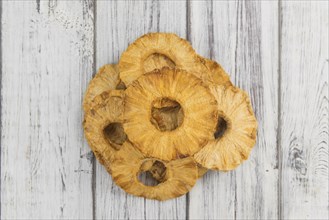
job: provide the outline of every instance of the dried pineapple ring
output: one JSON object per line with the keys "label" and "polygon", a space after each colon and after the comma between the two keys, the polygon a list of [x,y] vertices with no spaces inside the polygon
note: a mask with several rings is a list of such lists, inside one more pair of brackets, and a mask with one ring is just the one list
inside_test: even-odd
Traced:
{"label": "dried pineapple ring", "polygon": [[[167,114],[161,114],[164,112],[159,109],[155,109],[152,113],[153,118],[159,118],[160,123],[159,124],[160,129],[165,130],[173,130],[173,128],[182,122],[184,116],[182,111],[177,109],[177,105],[169,101],[166,106],[165,113]],[[205,66],[209,69],[211,74],[217,75],[216,77],[226,78],[227,80],[221,82],[228,82],[227,85],[232,85],[227,74],[225,72],[220,65],[209,59],[203,58],[205,61]],[[156,69],[162,69],[160,68],[167,65],[160,65],[166,62],[166,59],[162,56],[154,55],[151,61],[152,65],[149,65],[149,71]],[[150,172],[153,178],[162,183],[163,176],[161,174],[163,173],[163,169],[161,165],[159,166],[155,163],[152,167]],[[201,178],[209,169],[205,168],[198,164],[198,178]],[[175,118],[175,112],[178,115]]]}
{"label": "dried pineapple ring", "polygon": [[[138,150],[131,145],[126,145],[116,154],[114,159],[109,166],[114,182],[128,193],[138,196],[141,196],[150,199],[165,200],[175,198],[185,194],[193,187],[197,179],[198,172],[196,162],[190,157],[188,157],[183,159],[175,160],[168,162],[163,162],[152,159],[145,158]],[[153,166],[154,162],[158,162],[163,163],[166,169],[165,172],[165,176],[161,183],[155,186],[147,186],[140,182],[138,178],[138,173],[150,170]]]}
{"label": "dried pineapple ring", "polygon": [[[209,140],[214,139],[213,132],[216,128],[216,124],[218,119],[217,103],[214,97],[200,79],[190,74],[183,70],[164,68],[144,75],[128,87],[126,91],[124,113],[124,129],[130,139],[145,155],[163,160],[171,160],[192,155],[201,149]],[[176,105],[176,103],[181,107],[184,116],[181,124],[172,130],[162,131],[156,125],[160,121],[152,115],[153,108],[164,108],[169,105]]]}
{"label": "dried pineapple ring", "polygon": [[107,64],[109,65],[105,65],[100,68],[95,76],[91,81],[86,91],[85,96],[83,102],[83,106],[85,113],[91,107],[90,105],[93,99],[98,95],[105,91],[117,89],[124,89],[125,87],[123,83],[121,81],[119,77],[119,72],[117,64],[111,64],[113,65]]}
{"label": "dried pineapple ring", "polygon": [[122,126],[123,118],[123,111],[124,91],[120,90],[113,90],[111,91],[106,91],[99,95],[94,98],[91,105],[93,106],[90,110],[86,112],[85,117],[84,124],[84,128],[85,136],[97,159],[104,165],[104,160],[110,160],[113,155],[126,143],[127,137],[124,131]]}
{"label": "dried pineapple ring", "polygon": [[[119,62],[120,76],[123,81],[126,85],[129,85],[141,75],[155,69],[161,69],[161,67],[174,67],[184,69],[192,73],[196,69],[200,69],[201,64],[198,57],[188,41],[181,38],[174,34],[166,33],[151,33],[142,36],[129,46],[125,52],[123,52]],[[161,62],[159,62],[155,65],[152,60],[156,57],[160,58]],[[199,77],[201,73],[197,72],[195,74]]]}
{"label": "dried pineapple ring", "polygon": [[256,142],[257,122],[255,117],[247,94],[243,91],[234,87],[214,86],[209,88],[216,98],[218,105],[219,116],[218,127],[222,130],[217,130],[214,135],[216,139],[209,142],[207,145],[194,155],[195,160],[200,164],[208,169],[223,170],[231,170],[240,165],[242,161],[247,159],[252,148]]}
{"label": "dried pineapple ring", "polygon": [[[164,175],[164,169],[162,165],[157,163],[154,163],[150,169],[151,170],[149,170],[153,178],[159,182],[163,182],[165,180]],[[203,167],[199,164],[197,164],[198,174],[198,178],[200,178],[205,174],[207,173],[208,169]]]}
{"label": "dried pineapple ring", "polygon": [[202,177],[207,173],[208,169],[204,167],[202,167],[199,163],[198,166],[198,178],[201,178]]}
{"label": "dried pineapple ring", "polygon": [[232,86],[232,84],[228,75],[222,67],[216,62],[206,58],[200,57],[201,62],[207,70],[208,71],[204,71],[209,74],[209,77],[208,77],[211,82],[217,85]]}
{"label": "dried pineapple ring", "polygon": [[164,67],[168,67],[173,68],[175,67],[175,63],[165,56],[160,54],[151,54],[144,62],[144,71],[145,73],[150,72],[156,69],[161,69]]}

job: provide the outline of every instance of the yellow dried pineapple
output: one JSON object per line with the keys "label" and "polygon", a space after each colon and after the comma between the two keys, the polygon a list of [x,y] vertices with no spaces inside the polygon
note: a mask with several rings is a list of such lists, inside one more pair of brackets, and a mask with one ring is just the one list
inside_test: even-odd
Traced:
{"label": "yellow dried pineapple", "polygon": [[[96,108],[99,113],[98,116],[103,114],[100,108],[109,101],[103,98],[109,98],[107,94],[109,94],[110,90],[119,89],[125,89],[124,85],[118,77],[118,73],[117,64],[112,65],[105,65],[101,67],[96,75],[92,80],[85,95],[84,101],[84,105],[86,113],[86,117],[91,116],[88,112],[92,107],[96,105]],[[119,149],[126,138],[127,138],[120,123],[112,123],[104,128],[103,134],[104,132],[103,140],[106,139],[108,140],[102,144],[93,144],[93,146],[101,146],[112,154],[111,148]],[[173,106],[172,107],[168,105],[167,108],[161,109],[154,109],[153,116],[155,118],[157,118],[163,129],[170,129],[177,124],[177,121],[182,120],[183,115],[181,110],[177,115],[178,119],[175,114],[177,107]],[[150,60],[154,66],[160,67],[161,63],[165,61],[160,57],[155,56]],[[102,155],[100,154],[99,150],[95,150],[95,154],[102,164],[104,164],[104,160]],[[160,171],[160,167],[156,167],[156,162],[151,171]],[[158,176],[157,178],[158,173],[151,173],[154,178],[159,180]],[[89,143],[94,142],[87,133]],[[90,123],[94,126],[97,124],[92,121]],[[201,168],[201,173],[206,172]],[[111,143],[107,142],[111,139]],[[105,144],[109,144],[108,148]],[[163,115],[163,109],[165,113]],[[97,140],[101,142],[101,139]],[[103,151],[102,154],[106,154]],[[95,120],[95,117],[92,118]],[[111,92],[112,94],[115,92]]]}
{"label": "yellow dried pineapple", "polygon": [[216,62],[206,58],[204,58],[200,56],[200,62],[203,64],[203,68],[207,69],[204,71],[207,75],[207,79],[211,81],[210,82],[217,85],[232,86],[232,84],[228,75],[222,67]]}
{"label": "yellow dried pineapple", "polygon": [[143,64],[144,70],[145,73],[150,72],[156,69],[161,69],[164,67],[168,67],[173,68],[175,67],[175,63],[167,57],[164,55],[157,53],[150,55],[144,62]]}
{"label": "yellow dried pineapple", "polygon": [[[167,162],[162,161],[151,158],[147,158],[131,145],[124,145],[121,149],[115,156],[113,160],[109,166],[107,166],[111,173],[115,183],[128,193],[138,196],[140,196],[151,199],[164,200],[175,198],[185,194],[193,187],[198,177],[198,172],[196,163],[191,157],[183,158],[185,159],[174,160]],[[161,164],[162,172],[158,178],[162,182],[155,186],[148,186],[144,184],[138,179],[139,173],[152,170],[152,168],[161,166],[153,164]]]}
{"label": "yellow dried pineapple", "polygon": [[[124,92],[120,90],[113,90],[111,91],[106,91],[99,95],[94,98],[92,102],[92,108],[86,112],[85,117],[84,124],[84,128],[85,136],[97,159],[104,165],[104,160],[109,160],[122,146],[126,142],[127,138],[122,126],[123,118],[123,110]],[[105,158],[104,154],[109,154]]]}
{"label": "yellow dried pineapple", "polygon": [[[86,113],[84,125],[85,135],[88,142],[95,154],[97,159],[105,166],[109,173],[112,173],[113,178],[116,183],[127,192],[134,195],[141,196],[152,199],[164,200],[177,197],[187,193],[196,181],[198,173],[197,165],[191,157],[167,163],[143,156],[137,148],[133,147],[132,143],[127,138],[121,126],[123,107],[123,91],[113,90],[104,92],[93,99],[92,104],[92,108]],[[143,172],[148,170],[162,183],[157,186],[148,186],[143,184],[138,178],[138,173]]]}
{"label": "yellow dried pineapple", "polygon": [[115,64],[108,64],[103,66],[102,66],[98,71],[94,78],[93,78],[89,84],[84,97],[83,103],[83,107],[85,112],[90,108],[90,105],[93,99],[98,95],[105,91],[119,89],[125,89],[125,86],[121,81],[119,77],[119,73],[118,66]]}
{"label": "yellow dried pineapple", "polygon": [[[131,44],[122,55],[118,65],[106,65],[101,68],[89,85],[84,98],[83,105],[85,112],[84,130],[86,138],[96,156],[112,176],[115,182],[128,193],[150,199],[165,200],[180,196],[188,192],[195,183],[197,178],[202,176],[210,169],[227,171],[236,168],[243,160],[247,159],[256,140],[257,123],[247,94],[241,90],[233,86],[228,76],[221,66],[216,62],[197,55],[189,43],[174,34],[162,33],[150,33],[141,37]],[[159,184],[155,186],[149,186],[140,179],[141,172],[152,176]]]}
{"label": "yellow dried pineapple", "polygon": [[[165,180],[164,177],[165,172],[165,168],[162,163],[159,163],[155,162],[150,169],[149,172],[152,176],[153,178],[159,182],[163,182]],[[203,167],[199,164],[197,164],[198,176],[198,178],[201,178],[206,172],[207,174],[208,169]]]}
{"label": "yellow dried pineapple", "polygon": [[218,128],[214,135],[216,139],[209,142],[207,145],[194,155],[195,160],[200,164],[208,169],[223,170],[225,171],[234,169],[244,160],[248,158],[250,152],[256,141],[257,122],[255,117],[247,94],[243,91],[235,87],[213,86],[209,88],[214,96],[215,96],[218,103],[219,118],[218,123]]}
{"label": "yellow dried pineapple", "polygon": [[[131,44],[129,46],[126,51],[122,53],[119,63],[120,76],[125,84],[129,85],[140,76],[143,74],[153,70],[152,68],[171,67],[175,67],[185,69],[187,70],[192,69],[197,65],[199,65],[197,56],[195,52],[189,43],[185,40],[181,38],[174,34],[164,33],[151,33],[144,35]],[[150,59],[154,59],[154,57],[159,57],[162,61],[166,60],[165,62],[161,62],[164,66],[153,65]]]}
{"label": "yellow dried pineapple", "polygon": [[[192,155],[202,148],[209,140],[213,139],[213,131],[215,130],[217,121],[217,103],[214,97],[200,79],[182,70],[176,69],[163,68],[144,75],[129,86],[125,92],[124,123],[124,129],[130,139],[141,152],[148,156],[158,158],[162,160],[171,160]],[[173,129],[164,131],[158,128],[162,122],[153,117],[152,112],[152,108],[164,108],[168,106],[177,105],[182,109],[183,119],[177,120],[182,123]]]}
{"label": "yellow dried pineapple", "polygon": [[[177,108],[177,104],[168,102],[166,108],[160,109],[154,109],[157,111],[152,111],[152,117],[158,119],[160,126],[163,130],[172,130],[173,127],[177,126],[183,118],[182,110]],[[200,56],[201,63],[205,66],[209,72],[209,74],[214,75],[211,78],[214,84],[222,85],[227,86],[232,86],[232,84],[227,73],[225,71],[219,64],[211,60]],[[152,61],[152,65],[149,66],[148,71],[150,71],[153,69],[160,69],[162,66],[158,64],[167,62],[162,56],[154,56],[154,58]],[[161,171],[161,167],[157,167],[155,163],[152,168],[152,175],[156,180],[161,181],[159,173]],[[202,177],[207,171],[207,168],[203,167],[199,164],[198,169],[199,173],[198,178]]]}

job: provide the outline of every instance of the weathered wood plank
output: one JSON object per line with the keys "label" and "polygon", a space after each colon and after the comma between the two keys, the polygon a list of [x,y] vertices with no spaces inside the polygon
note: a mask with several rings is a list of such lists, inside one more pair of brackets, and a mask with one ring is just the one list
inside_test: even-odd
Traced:
{"label": "weathered wood plank", "polygon": [[[213,43],[220,43],[220,41],[215,38],[214,28],[219,27],[226,31],[227,34],[236,30],[229,29],[230,19],[234,19],[235,10],[234,5],[224,2],[219,3],[218,11],[214,10],[214,4],[210,1],[205,2],[199,1],[190,1],[189,8],[189,38],[197,53],[205,57],[214,59],[218,58],[217,61],[221,62],[228,72],[232,72],[234,65],[227,57],[233,57],[234,53],[230,54],[229,49],[233,44],[228,41],[222,42],[222,48],[221,48]],[[235,176],[233,172],[225,172],[209,171],[205,176],[198,181],[197,185],[193,188],[189,194],[189,200],[188,211],[190,219],[234,219]],[[222,54],[222,50],[228,51]],[[223,56],[214,57],[218,54]],[[224,33],[221,37],[224,38]],[[229,37],[225,39],[230,39]]]}
{"label": "weathered wood plank", "polygon": [[251,100],[258,122],[258,131],[257,144],[252,152],[248,161],[237,170],[236,175],[237,179],[236,194],[236,219],[277,219],[279,211],[278,204],[279,194],[278,179],[279,175],[278,164],[277,138],[278,114],[278,30],[278,1],[251,1],[249,2],[238,2],[237,11],[237,35],[235,77],[236,85],[244,89],[250,94]]}
{"label": "weathered wood plank", "polygon": [[65,218],[88,219],[92,218],[91,164],[88,147],[83,137],[81,104],[84,91],[88,80],[91,76],[93,61],[93,1],[3,1],[2,30],[2,108],[1,176],[1,219],[54,219]]}
{"label": "weathered wood plank", "polygon": [[328,10],[329,6],[327,1],[313,1],[289,2],[283,1],[281,16],[282,24],[281,55],[281,121],[282,127],[281,134],[282,138],[280,144],[282,151],[282,200],[281,205],[283,219],[328,219],[328,143],[328,107],[328,65],[329,61],[328,40]]}
{"label": "weathered wood plank", "polygon": [[[98,68],[107,63],[117,63],[122,52],[127,48],[128,44],[133,42],[137,38],[142,35],[149,32],[173,32],[185,38],[186,36],[186,3],[183,1],[99,1],[97,4],[96,33],[97,51],[97,60],[96,64]],[[115,184],[102,166],[97,163],[96,172],[96,218],[111,219],[185,219],[186,213],[186,200],[185,196],[172,200],[161,202],[135,197],[127,194],[117,186]]]}
{"label": "weathered wood plank", "polygon": [[191,1],[191,22],[190,38],[193,45],[200,54],[218,61],[230,74],[232,81],[250,94],[252,103],[259,123],[258,141],[248,160],[235,170],[227,173],[212,172],[206,175],[196,189],[191,190],[189,208],[190,218],[201,219],[273,219],[278,217],[278,173],[276,139],[278,100],[277,90],[278,86],[278,34],[277,17],[278,11],[277,2],[261,2],[257,1],[243,2],[226,2],[222,1],[204,2]]}
{"label": "weathered wood plank", "polygon": [[[2,178],[1,177],[2,154],[1,155],[2,149],[2,60],[3,62],[2,55],[2,2],[0,2],[0,189],[3,189],[1,183]],[[2,193],[0,193],[0,219],[2,215],[2,213],[1,215],[2,207]]]}

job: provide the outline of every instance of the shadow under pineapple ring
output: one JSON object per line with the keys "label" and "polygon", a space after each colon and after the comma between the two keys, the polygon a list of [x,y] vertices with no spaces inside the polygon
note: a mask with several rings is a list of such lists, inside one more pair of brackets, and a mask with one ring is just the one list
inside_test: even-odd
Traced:
{"label": "shadow under pineapple ring", "polygon": [[[210,92],[207,86],[205,86],[202,80],[183,70],[164,68],[160,70],[156,70],[141,76],[128,87],[125,92],[124,121],[123,126],[125,131],[129,138],[140,151],[147,156],[160,159],[164,161],[168,161],[180,158],[182,155],[186,156],[190,156],[198,151],[210,140],[214,139],[213,133],[216,128],[218,118],[217,105],[215,98]],[[154,126],[154,113],[152,116],[152,107],[163,107],[162,105],[176,108],[177,114],[177,122],[179,122],[178,118],[179,108],[183,109],[180,114],[183,115],[180,126],[174,129],[167,131],[162,131]],[[162,115],[158,117],[167,117]]]}

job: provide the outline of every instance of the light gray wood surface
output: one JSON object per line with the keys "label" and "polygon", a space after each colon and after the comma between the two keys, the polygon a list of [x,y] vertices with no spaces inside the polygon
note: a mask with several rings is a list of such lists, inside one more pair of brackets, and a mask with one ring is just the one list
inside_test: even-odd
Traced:
{"label": "light gray wood surface", "polygon": [[[278,28],[277,24],[278,18],[278,2],[262,2],[258,1],[244,2],[229,2],[223,1],[205,2],[191,1],[191,28],[190,37],[192,44],[200,54],[218,61],[229,73],[234,84],[247,91],[251,96],[251,101],[255,111],[259,126],[257,143],[248,161],[234,171],[226,173],[214,172],[208,173],[200,182],[198,186],[190,192],[190,206],[189,210],[191,218],[200,219],[247,219],[274,219],[278,217],[278,207],[272,204],[278,204],[278,178],[276,136],[278,114],[277,109],[278,89]],[[198,207],[202,207],[202,213]]]}
{"label": "light gray wood surface", "polygon": [[83,115],[81,109],[81,101],[87,84],[93,71],[93,1],[80,2],[76,1],[47,2],[11,1],[3,1],[2,6],[1,26],[2,34],[2,41],[1,108],[1,219],[27,218],[36,219],[73,217],[78,218],[92,218],[92,193],[91,189],[92,177],[92,155],[84,139],[81,126]]}
{"label": "light gray wood surface", "polygon": [[[96,42],[96,66],[99,67],[108,63],[117,63],[121,54],[127,47],[131,43],[137,38],[142,35],[149,32],[174,32],[185,38],[186,36],[186,2],[182,1],[159,2],[155,1],[135,1],[113,1],[109,2],[103,1],[97,2],[96,13],[97,13],[96,22],[96,35],[98,40]],[[100,164],[96,164],[96,195],[95,199],[96,205],[96,218],[109,219],[186,219],[186,196],[164,202],[160,202],[132,196],[127,194],[112,182],[111,178]]]}
{"label": "light gray wood surface", "polygon": [[[329,123],[328,83],[329,69],[328,32],[329,3],[325,1],[139,1],[99,1],[85,0],[77,1],[38,0],[34,1],[0,1],[1,33],[1,90],[1,215],[1,219],[209,219],[329,219],[328,165]],[[257,143],[248,160],[233,172],[208,172],[186,196],[164,202],[149,200],[129,195],[115,185],[103,167],[96,161],[83,136],[82,126],[83,114],[81,106],[84,92],[88,83],[98,68],[106,63],[117,63],[122,52],[138,37],[147,32],[173,32],[189,40],[199,55],[218,61],[229,74],[234,84],[246,90],[250,95],[259,125]]]}
{"label": "light gray wood surface", "polygon": [[328,114],[328,66],[329,62],[328,55],[329,46],[328,41],[328,2],[283,2],[281,14],[282,29],[281,48],[281,66],[280,93],[281,113],[280,117],[281,129],[280,134],[281,138],[279,144],[281,152],[281,190],[282,200],[281,207],[283,217],[294,219],[301,219],[305,218],[320,219],[328,215],[328,125],[329,121]]}

